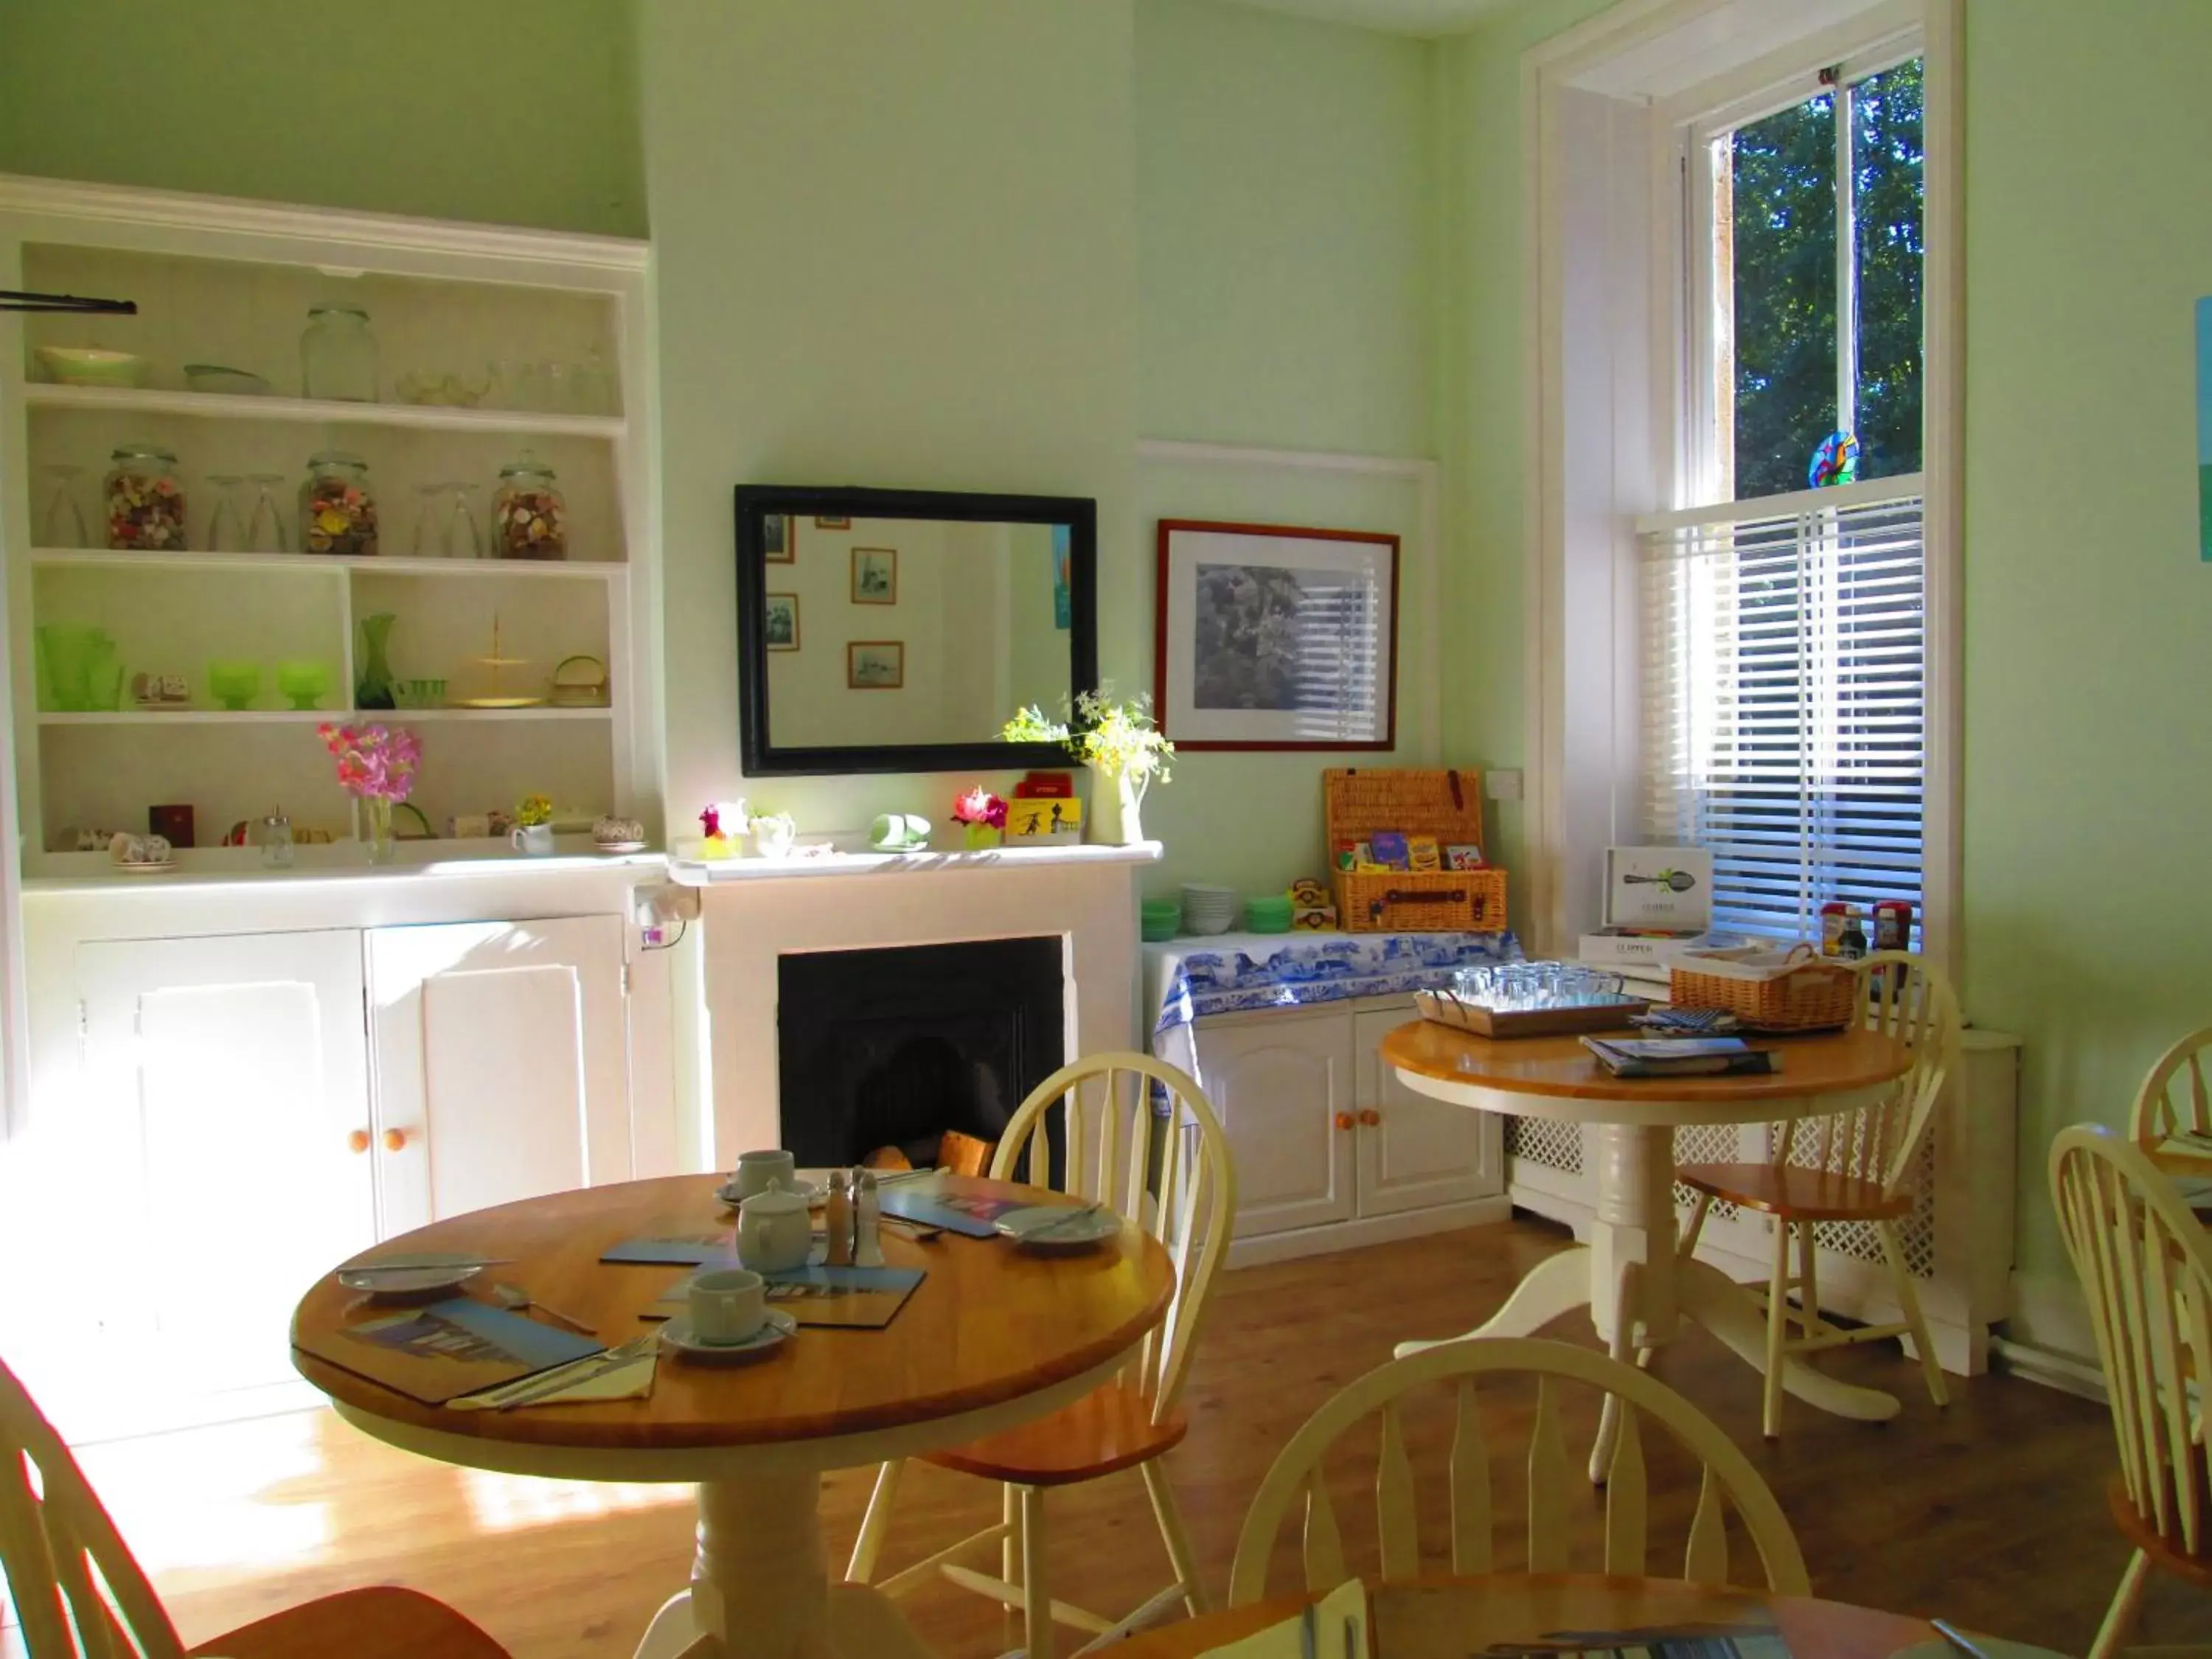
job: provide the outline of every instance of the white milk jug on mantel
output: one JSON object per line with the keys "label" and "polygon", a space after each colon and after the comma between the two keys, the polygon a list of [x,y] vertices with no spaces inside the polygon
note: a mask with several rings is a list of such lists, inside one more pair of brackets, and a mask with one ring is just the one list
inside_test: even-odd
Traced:
{"label": "white milk jug on mantel", "polygon": [[1140,811],[1151,775],[1149,772],[1112,775],[1092,764],[1093,787],[1090,809],[1094,827],[1091,840],[1097,844],[1132,846],[1145,841]]}

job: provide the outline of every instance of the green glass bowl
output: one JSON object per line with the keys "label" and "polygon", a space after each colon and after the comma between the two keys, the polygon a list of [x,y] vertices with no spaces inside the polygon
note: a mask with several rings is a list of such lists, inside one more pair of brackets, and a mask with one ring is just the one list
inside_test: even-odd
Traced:
{"label": "green glass bowl", "polygon": [[1175,937],[1181,924],[1182,914],[1180,903],[1171,900],[1145,900],[1140,904],[1140,939],[1146,942],[1162,942]]}
{"label": "green glass bowl", "polygon": [[1290,900],[1283,896],[1249,897],[1244,903],[1244,915],[1247,930],[1257,933],[1282,933],[1291,930],[1294,912]]}
{"label": "green glass bowl", "polygon": [[320,698],[329,691],[334,674],[329,664],[321,661],[285,660],[276,665],[276,682],[279,690],[289,700],[294,709],[301,712],[317,710]]}
{"label": "green glass bowl", "polygon": [[262,674],[261,666],[258,662],[237,660],[214,660],[208,665],[208,678],[210,693],[228,709],[240,712],[247,708],[260,691]]}

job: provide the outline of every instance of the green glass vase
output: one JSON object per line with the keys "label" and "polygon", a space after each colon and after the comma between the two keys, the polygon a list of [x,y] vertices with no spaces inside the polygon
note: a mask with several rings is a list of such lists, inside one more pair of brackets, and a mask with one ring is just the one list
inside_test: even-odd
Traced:
{"label": "green glass vase", "polygon": [[388,640],[397,617],[393,613],[377,613],[360,618],[357,627],[359,649],[355,698],[355,708],[362,710],[390,710],[396,708],[387,650]]}

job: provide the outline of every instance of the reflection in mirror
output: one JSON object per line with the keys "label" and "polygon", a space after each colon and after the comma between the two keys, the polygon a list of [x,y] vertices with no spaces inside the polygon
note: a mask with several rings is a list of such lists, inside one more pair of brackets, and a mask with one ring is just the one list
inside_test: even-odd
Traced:
{"label": "reflection in mirror", "polygon": [[773,747],[805,749],[874,744],[966,744],[992,741],[1016,708],[1035,702],[1055,711],[1069,695],[1070,672],[1064,568],[1055,550],[1067,545],[1068,527],[1036,524],[856,518],[842,526],[821,527],[800,519],[790,562],[778,565],[771,552],[767,580],[769,731]]}

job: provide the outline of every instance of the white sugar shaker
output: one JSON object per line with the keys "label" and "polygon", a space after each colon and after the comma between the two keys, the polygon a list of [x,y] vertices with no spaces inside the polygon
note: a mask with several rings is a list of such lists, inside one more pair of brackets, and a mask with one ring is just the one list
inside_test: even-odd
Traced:
{"label": "white sugar shaker", "polygon": [[855,1243],[854,1265],[872,1268],[884,1265],[879,1235],[880,1207],[878,1179],[872,1170],[861,1169],[855,1173],[854,1201]]}
{"label": "white sugar shaker", "polygon": [[854,1221],[853,1179],[845,1170],[834,1170],[829,1174],[824,1217],[827,1266],[851,1266],[854,1261]]}

